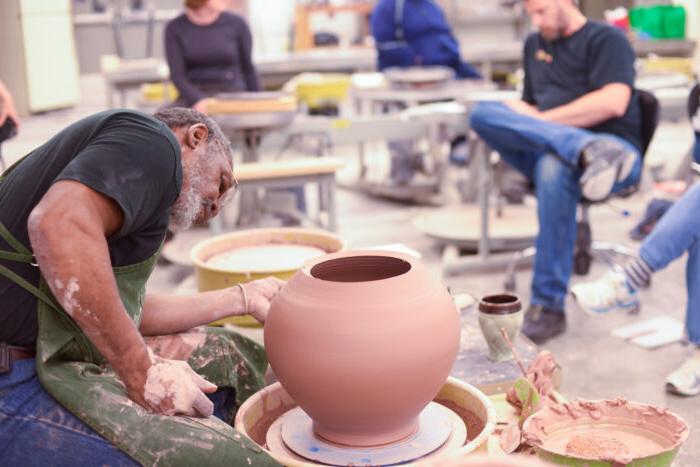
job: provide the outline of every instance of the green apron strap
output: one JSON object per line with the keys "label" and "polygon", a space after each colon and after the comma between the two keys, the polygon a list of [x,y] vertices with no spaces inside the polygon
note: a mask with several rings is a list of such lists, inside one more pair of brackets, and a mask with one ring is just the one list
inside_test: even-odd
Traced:
{"label": "green apron strap", "polygon": [[0,259],[3,259],[16,262],[25,263],[33,263],[34,259],[33,255],[29,254],[21,253],[16,253],[8,251],[0,250]]}
{"label": "green apron strap", "polygon": [[54,303],[48,295],[38,288],[30,283],[20,276],[3,265],[0,265],[0,275],[5,276],[6,278],[20,286],[53,309],[58,311],[58,307]]}
{"label": "green apron strap", "polygon": [[[28,263],[32,263],[34,259],[33,254],[12,235],[2,223],[0,223],[0,237],[2,238],[18,252],[16,253],[0,250],[0,259],[3,259],[17,262]],[[0,264],[0,274],[20,286],[53,309],[58,311],[58,308],[51,298],[41,290],[11,270]]]}
{"label": "green apron strap", "polygon": [[0,237],[4,239],[8,244],[14,248],[16,252],[31,255],[31,251],[28,249],[12,235],[2,223],[0,223]]}

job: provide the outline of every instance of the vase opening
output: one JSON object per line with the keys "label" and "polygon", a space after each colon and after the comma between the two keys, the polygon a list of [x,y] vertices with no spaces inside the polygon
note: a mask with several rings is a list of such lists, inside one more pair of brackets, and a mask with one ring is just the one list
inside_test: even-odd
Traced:
{"label": "vase opening", "polygon": [[319,263],[312,267],[310,271],[311,276],[321,280],[333,282],[369,282],[387,279],[405,274],[411,269],[411,264],[403,259],[386,256],[368,256],[355,256],[333,259]]}

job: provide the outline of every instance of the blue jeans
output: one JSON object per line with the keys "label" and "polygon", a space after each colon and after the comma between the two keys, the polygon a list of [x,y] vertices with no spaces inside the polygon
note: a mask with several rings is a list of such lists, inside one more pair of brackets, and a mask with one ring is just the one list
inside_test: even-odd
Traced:
{"label": "blue jeans", "polygon": [[699,164],[700,164],[700,132],[695,131],[695,142],[693,152],[693,157],[695,162]]}
{"label": "blue jeans", "polygon": [[689,190],[669,209],[642,244],[639,253],[640,257],[655,271],[662,269],[688,251],[688,259],[686,267],[687,304],[686,319],[686,327],[690,341],[696,344],[700,344],[700,223],[697,218],[700,211],[700,184],[696,184]]}
{"label": "blue jeans", "polygon": [[[39,381],[33,359],[14,361],[11,373],[0,375],[0,466],[139,466],[136,462],[64,408],[47,393]],[[229,413],[235,398],[232,391],[217,391],[211,398],[215,405],[215,415],[220,416],[224,413]]]}
{"label": "blue jeans", "polygon": [[[536,253],[530,302],[550,309],[563,311],[564,303],[573,266],[573,254],[576,237],[576,218],[577,206],[582,197],[579,182],[581,174],[579,159],[582,150],[593,141],[603,138],[615,140],[637,154],[638,149],[618,137],[608,134],[597,134],[586,130],[544,121],[515,112],[502,103],[487,102],[476,105],[470,116],[470,125],[489,146],[500,153],[501,157],[534,183],[538,206],[539,232],[536,241]],[[614,186],[613,191],[617,191],[637,183],[641,173],[641,157],[639,157],[631,173],[626,180]]]}

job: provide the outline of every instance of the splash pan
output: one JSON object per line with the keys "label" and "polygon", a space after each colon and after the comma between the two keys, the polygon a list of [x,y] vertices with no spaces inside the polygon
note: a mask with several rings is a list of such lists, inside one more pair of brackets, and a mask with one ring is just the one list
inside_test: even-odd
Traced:
{"label": "splash pan", "polygon": [[689,432],[687,423],[670,411],[653,406],[617,399],[593,401],[576,400],[569,403],[545,408],[532,415],[524,424],[523,437],[527,442],[535,447],[541,459],[561,465],[596,467],[620,465],[653,467],[670,466],[682,443],[687,439]]}
{"label": "splash pan", "polygon": [[[486,453],[489,436],[493,433],[496,425],[496,411],[488,397],[473,386],[453,378],[448,378],[434,400],[449,409],[451,416],[457,415],[464,424],[452,422],[452,433],[444,444],[431,453],[403,466],[416,465],[437,465],[452,459],[460,459],[477,452]],[[278,382],[259,391],[248,399],[237,412],[234,427],[247,436],[282,464],[289,467],[314,467],[322,465],[316,461],[300,456],[287,447],[282,437],[282,421],[284,415],[298,406]],[[468,440],[462,441],[455,435],[461,432],[461,440],[468,434]]]}

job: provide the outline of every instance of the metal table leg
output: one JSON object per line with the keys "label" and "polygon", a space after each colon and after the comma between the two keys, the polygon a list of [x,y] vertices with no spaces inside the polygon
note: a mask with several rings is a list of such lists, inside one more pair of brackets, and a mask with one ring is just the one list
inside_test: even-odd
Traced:
{"label": "metal table leg", "polygon": [[[480,209],[481,231],[478,246],[478,255],[474,256],[460,256],[458,247],[454,245],[449,245],[444,248],[442,259],[442,270],[444,275],[454,275],[470,271],[478,271],[500,269],[507,267],[512,262],[513,252],[508,252],[495,254],[491,253],[491,242],[489,220],[490,204],[489,200],[492,186],[492,172],[490,164],[490,148],[481,139],[475,140],[479,150],[476,151],[475,168],[477,172],[475,179],[478,185],[477,194],[477,201]],[[470,138],[478,138],[474,133],[470,131]],[[532,258],[523,258],[524,261],[528,261]]]}
{"label": "metal table leg", "polygon": [[[240,205],[239,216],[236,225],[239,227],[252,224],[257,221],[259,208],[259,199],[257,191],[251,190],[240,193]],[[241,140],[243,161],[244,163],[253,162],[257,162],[259,157],[258,153],[257,140],[259,133],[256,129],[244,129],[239,134]]]}
{"label": "metal table leg", "polygon": [[326,179],[322,182],[325,187],[326,191],[326,200],[327,206],[326,206],[328,218],[328,227],[330,231],[337,232],[336,203],[335,197],[336,185],[335,174],[329,174]]}

